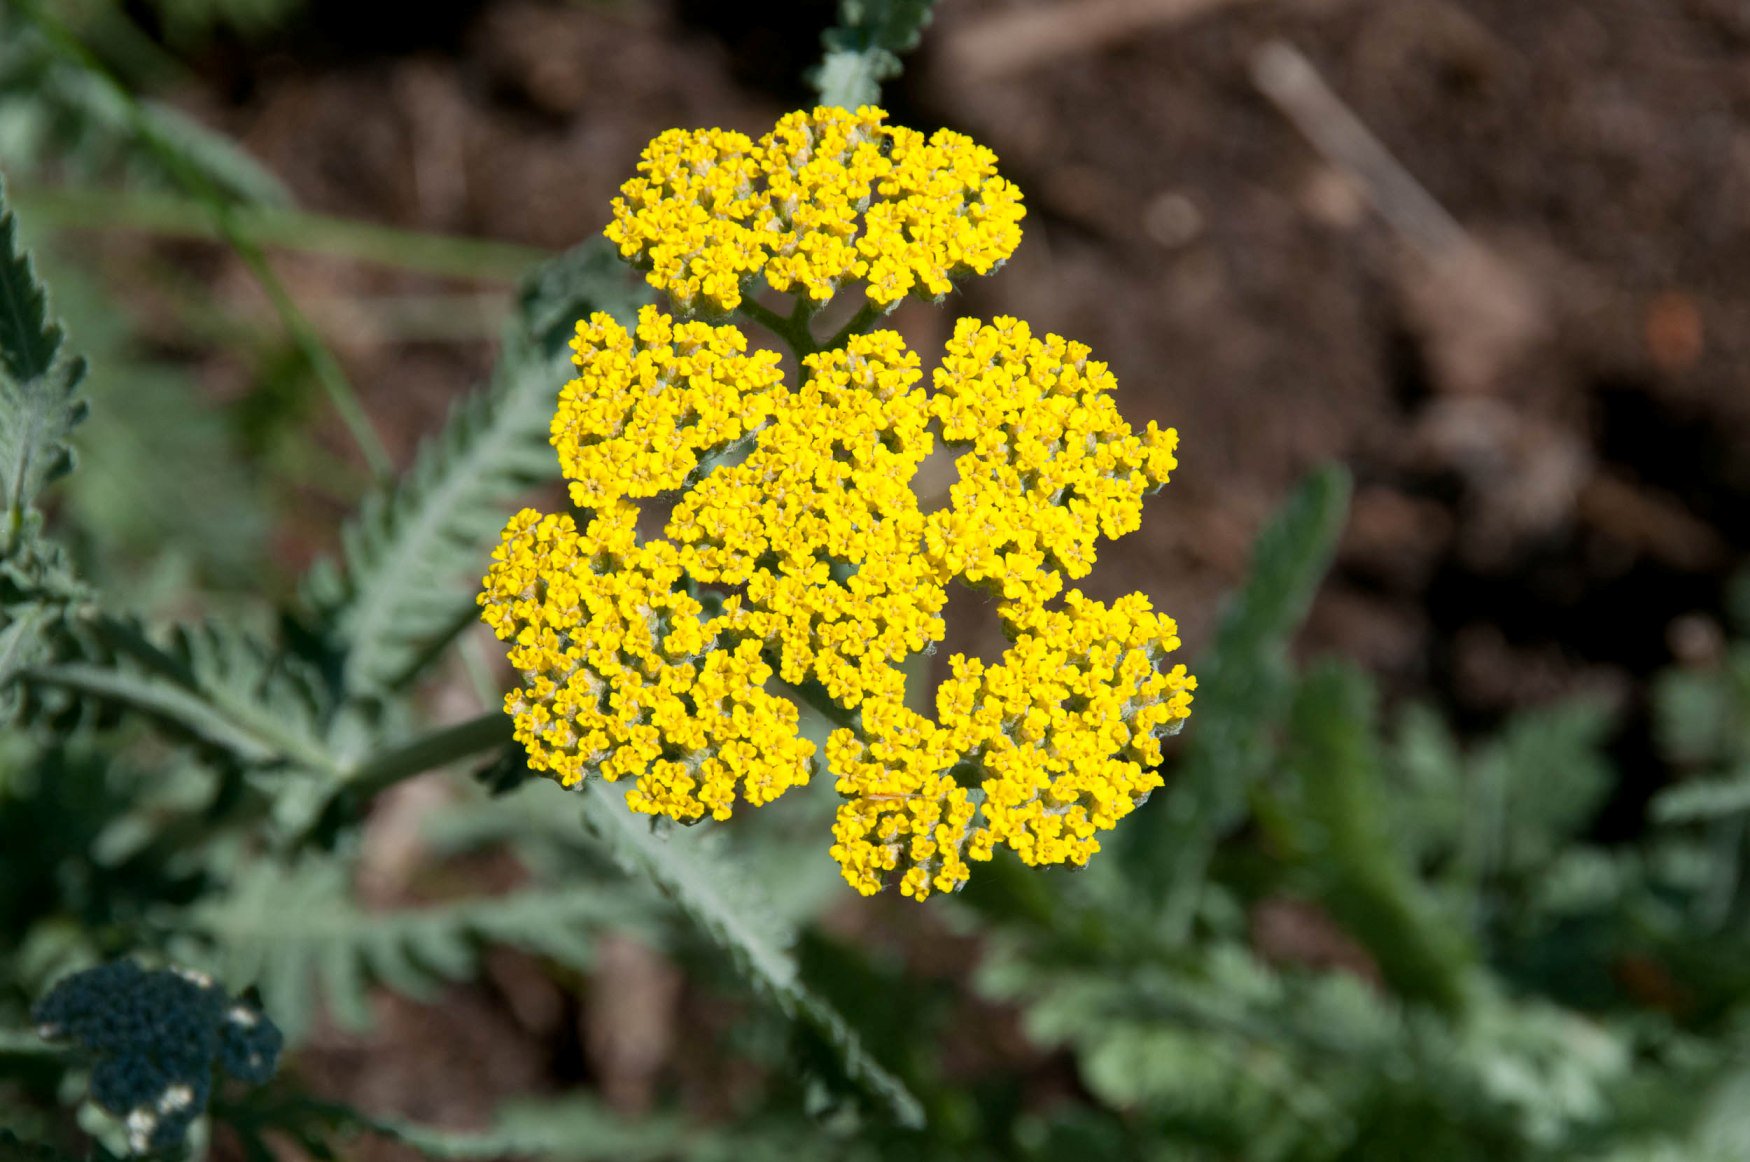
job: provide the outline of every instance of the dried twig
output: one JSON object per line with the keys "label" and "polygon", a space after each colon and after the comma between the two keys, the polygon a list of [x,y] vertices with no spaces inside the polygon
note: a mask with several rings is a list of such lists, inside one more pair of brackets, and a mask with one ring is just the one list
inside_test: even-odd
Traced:
{"label": "dried twig", "polygon": [[1053,58],[1098,51],[1145,31],[1180,25],[1203,15],[1251,0],[1071,0],[1000,13],[979,19],[945,35],[940,46],[948,73],[964,81],[987,82],[1025,71]]}
{"label": "dried twig", "polygon": [[1407,170],[1322,79],[1310,61],[1296,47],[1274,39],[1255,52],[1251,65],[1254,82],[1326,159],[1352,177],[1386,221],[1425,257],[1438,260],[1470,246],[1465,230]]}

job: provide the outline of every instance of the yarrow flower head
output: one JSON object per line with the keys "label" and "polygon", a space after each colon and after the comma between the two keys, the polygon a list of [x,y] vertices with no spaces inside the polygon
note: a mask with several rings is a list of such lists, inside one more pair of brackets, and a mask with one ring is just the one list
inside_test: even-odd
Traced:
{"label": "yarrow flower head", "polygon": [[[759,142],[725,131],[671,131],[654,140],[616,203],[607,235],[684,314],[705,308],[709,322],[644,308],[631,330],[605,313],[579,323],[573,348],[577,377],[562,389],[551,435],[578,514],[517,513],[496,550],[479,600],[523,681],[505,700],[531,765],[570,786],[592,777],[630,780],[629,807],[686,823],[768,803],[826,769],[842,799],[829,848],[849,884],[867,895],[893,882],[915,899],[964,885],[971,867],[1006,846],[1028,865],[1085,865],[1107,832],[1160,785],[1161,738],[1185,722],[1196,680],[1166,658],[1180,644],[1174,623],[1135,593],[1106,605],[1064,585],[1092,571],[1098,543],[1137,529],[1144,497],[1164,485],[1176,463],[1173,430],[1133,430],[1116,410],[1113,374],[1084,347],[1009,318],[960,320],[939,364],[928,373],[896,331],[868,328],[906,294],[944,295],[957,278],[997,267],[1019,242],[1020,201],[988,150],[957,134],[888,127],[880,109],[789,114]],[[1012,645],[996,664],[954,654],[929,716],[908,699],[903,661],[944,641],[948,586],[960,582],[992,593]],[[956,454],[957,479],[943,503],[925,509],[911,483],[938,443]],[[832,340],[816,342],[808,320],[855,280],[866,304]],[[773,327],[798,357],[799,383],[787,385],[777,353],[754,348],[726,311]],[[840,722],[821,755],[800,732],[802,702]],[[641,505],[673,501],[660,537],[639,536]],[[753,294],[794,296],[787,322]]]}
{"label": "yarrow flower head", "polygon": [[887,126],[884,111],[866,106],[854,112],[825,107],[788,115],[756,142],[736,132],[669,130],[650,143],[639,164],[639,176],[624,185],[606,233],[624,257],[646,269],[648,281],[682,310],[732,311],[742,304],[746,281],[759,274],[773,291],[803,294],[812,304],[825,304],[846,281],[859,280],[869,301],[886,307],[914,293],[940,298],[963,273],[987,274],[1011,255],[1020,239],[1021,199],[1018,189],[997,175],[995,154],[962,135],[943,129],[928,137],[908,128]]}

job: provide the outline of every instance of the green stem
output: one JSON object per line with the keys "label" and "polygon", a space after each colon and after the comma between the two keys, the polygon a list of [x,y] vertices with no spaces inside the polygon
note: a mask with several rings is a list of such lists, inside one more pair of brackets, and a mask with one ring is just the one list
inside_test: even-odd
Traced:
{"label": "green stem", "polygon": [[366,759],[344,781],[349,792],[363,796],[374,795],[399,782],[446,764],[504,744],[512,740],[512,719],[501,710],[494,710],[472,719],[436,729],[409,742]]}
{"label": "green stem", "polygon": [[283,325],[307,362],[373,473],[380,480],[387,480],[395,474],[393,462],[339,363],[273,271],[262,251],[233,228],[231,209],[215,201],[214,211],[228,240],[267,294]]}
{"label": "green stem", "polygon": [[800,684],[793,684],[777,679],[777,684],[783,691],[805,702],[824,719],[837,726],[861,733],[861,717],[859,711],[846,709],[831,698],[818,682],[810,680]]}
{"label": "green stem", "polygon": [[56,1057],[65,1058],[73,1056],[73,1052],[69,1048],[46,1041],[33,1030],[18,1030],[0,1029],[0,1056]]}
{"label": "green stem", "polygon": [[864,306],[837,332],[821,346],[821,350],[832,350],[844,346],[852,336],[864,333],[875,320],[884,316],[889,308],[883,308],[872,302],[865,302]]}
{"label": "green stem", "polygon": [[[233,209],[233,227],[257,245],[323,255],[451,278],[512,284],[548,254],[542,250],[499,241],[415,232],[377,224],[274,207],[254,206]],[[176,196],[63,186],[17,189],[9,186],[9,200],[28,211],[33,225],[89,230],[136,230],[168,237],[225,240],[206,205]]]}
{"label": "green stem", "polygon": [[822,349],[815,341],[807,323],[814,313],[805,296],[799,296],[793,313],[787,319],[750,298],[743,301],[738,311],[745,317],[766,327],[786,343],[799,361],[803,358]]}
{"label": "green stem", "polygon": [[60,53],[102,85],[125,112],[136,134],[185,188],[206,206],[221,234],[244,261],[268,295],[295,345],[300,349],[375,474],[386,478],[394,469],[391,460],[340,367],[296,305],[258,247],[237,225],[233,209],[199,170],[188,164],[175,144],[163,138],[136,100],[74,36],[36,3],[22,6],[31,20]]}

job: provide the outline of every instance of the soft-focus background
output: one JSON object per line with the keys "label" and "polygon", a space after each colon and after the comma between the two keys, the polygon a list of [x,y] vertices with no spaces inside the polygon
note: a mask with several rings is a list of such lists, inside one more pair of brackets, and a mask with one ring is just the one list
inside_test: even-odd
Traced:
{"label": "soft-focus background", "polygon": [[[1087,343],[1116,370],[1127,416],[1179,428],[1182,468],[1132,536],[1105,549],[1090,591],[1105,598],[1140,587],[1181,621],[1189,658],[1203,651],[1261,527],[1309,469],[1338,459],[1355,474],[1351,518],[1295,650],[1348,657],[1379,680],[1387,715],[1430,707],[1463,748],[1551,705],[1596,707],[1595,742],[1609,773],[1574,838],[1602,852],[1643,839],[1657,793],[1715,760],[1667,744],[1655,689],[1726,665],[1731,582],[1750,550],[1750,17],[1734,0],[949,0],[883,101],[899,123],[960,129],[992,147],[1029,205],[1021,251],[997,277],[971,281],[940,311],[908,305],[898,322],[927,356],[959,314],[1010,314]],[[486,374],[523,263],[596,234],[646,140],[667,127],[721,125],[756,134],[812,97],[804,80],[834,9],[826,3],[444,1],[405,9],[321,0],[67,0],[58,15],[130,85],[229,135],[290,191],[301,212],[506,243],[433,263],[318,254],[342,230],[318,220],[270,251],[288,290],[335,352],[398,464]],[[94,360],[82,463],[60,503],[101,582],[144,613],[176,616],[244,606],[326,552],[369,477],[258,282],[189,212],[106,162],[85,163],[45,116],[39,82],[15,75],[0,82],[0,163],[73,335]],[[467,1126],[501,1095],[588,1087],[625,1114],[676,1105],[708,1120],[736,1107],[739,1078],[699,1071],[694,1045],[734,1024],[736,1008],[636,938],[604,943],[592,983],[556,979],[523,953],[492,953],[483,983],[451,989],[434,1005],[380,995],[372,1033],[321,1028],[298,1062],[313,1086],[368,1108]],[[999,1001],[965,999],[982,944],[944,910],[845,894],[826,907],[825,930],[971,1006],[943,1075],[969,1087],[1004,1069],[1026,1077],[1013,1100],[1044,1109],[1087,1084],[1063,1050],[1041,1047]],[[388,796],[373,815],[359,891],[370,905],[401,904],[459,876],[502,886],[521,873],[507,861],[441,866],[420,846],[420,819],[443,790],[417,781]],[[1378,982],[1378,966],[1319,907],[1286,899],[1253,909],[1251,947],[1272,964],[1310,964]],[[1689,989],[1666,963],[1600,953],[1583,967],[1616,1002],[1685,1017]],[[427,692],[438,713],[470,713],[477,704],[458,664]],[[963,602],[953,644],[987,649],[995,622]]]}

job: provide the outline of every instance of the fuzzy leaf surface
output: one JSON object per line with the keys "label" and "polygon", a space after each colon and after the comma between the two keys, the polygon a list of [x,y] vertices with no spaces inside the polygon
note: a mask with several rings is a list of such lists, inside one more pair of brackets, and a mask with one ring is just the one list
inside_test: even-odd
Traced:
{"label": "fuzzy leaf surface", "polygon": [[342,687],[351,695],[389,690],[403,684],[477,616],[474,600],[492,542],[510,515],[510,505],[533,485],[558,473],[548,434],[561,386],[572,376],[565,342],[577,320],[595,309],[627,315],[639,297],[605,243],[591,242],[551,262],[529,278],[490,385],[460,401],[443,429],[422,445],[409,472],[369,498],[342,531],[342,564],[325,563],[308,577],[304,594],[343,657]]}
{"label": "fuzzy leaf surface", "polygon": [[172,927],[198,940],[213,971],[235,987],[259,984],[267,1012],[294,1041],[310,1028],[319,999],[342,1025],[359,1029],[369,1025],[369,991],[376,984],[410,997],[430,999],[442,982],[470,979],[477,970],[480,947],[494,943],[516,947],[582,970],[593,964],[593,932],[604,926],[636,923],[622,900],[586,885],[554,889],[533,889],[508,895],[381,912],[363,910],[355,901],[344,863],[336,860],[314,860],[289,868],[262,861],[244,872],[227,894],[199,902]]}
{"label": "fuzzy leaf surface", "polygon": [[43,486],[72,467],[71,432],[85,414],[85,406],[75,393],[85,368],[81,360],[63,356],[63,331],[50,312],[47,293],[19,239],[16,217],[7,205],[4,185],[0,182],[0,480],[7,509],[5,537],[0,547],[8,555],[15,550],[28,514]]}
{"label": "fuzzy leaf surface", "polygon": [[1127,870],[1148,893],[1169,893],[1168,910],[1174,930],[1181,930],[1198,898],[1206,864],[1217,840],[1243,819],[1248,788],[1264,776],[1275,753],[1270,731],[1286,711],[1292,687],[1287,649],[1326,573],[1346,518],[1351,483],[1345,470],[1335,464],[1313,474],[1258,536],[1245,584],[1222,615],[1211,652],[1194,667],[1199,686],[1183,761],[1172,771],[1160,807],[1140,813],[1117,835]]}
{"label": "fuzzy leaf surface", "polygon": [[653,831],[648,817],[635,814],[625,804],[622,791],[610,783],[590,784],[584,794],[586,824],[625,869],[653,881],[710,942],[721,948],[750,985],[785,1015],[815,1031],[833,1052],[847,1082],[902,1126],[922,1125],[922,1106],[899,1078],[874,1059],[845,1019],[802,981],[796,960],[789,949],[794,935],[758,894],[742,872],[711,849],[710,836]]}

